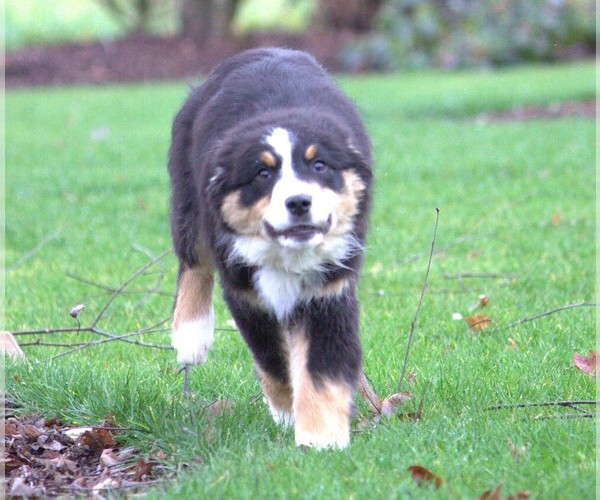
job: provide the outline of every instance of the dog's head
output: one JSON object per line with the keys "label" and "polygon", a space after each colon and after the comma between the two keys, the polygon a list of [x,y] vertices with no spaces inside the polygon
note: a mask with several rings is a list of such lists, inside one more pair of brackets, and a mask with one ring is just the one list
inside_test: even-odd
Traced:
{"label": "dog's head", "polygon": [[[293,256],[302,256],[301,261],[309,267],[327,262],[338,262],[348,257],[362,245],[364,219],[369,196],[370,182],[369,152],[359,150],[349,130],[335,119],[326,115],[311,115],[312,123],[296,115],[292,118],[257,123],[228,135],[217,154],[217,167],[209,182],[209,190],[218,209],[218,215],[227,230],[235,236],[234,256],[254,265],[276,262],[281,257],[288,256],[281,265],[295,268]],[[308,263],[306,255],[314,256]]]}

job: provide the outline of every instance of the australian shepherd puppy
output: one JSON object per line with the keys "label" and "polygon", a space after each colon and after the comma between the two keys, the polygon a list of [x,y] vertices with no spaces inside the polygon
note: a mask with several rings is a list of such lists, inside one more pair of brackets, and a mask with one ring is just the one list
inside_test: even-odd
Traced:
{"label": "australian shepherd puppy", "polygon": [[188,366],[204,362],[213,341],[214,316],[212,302],[214,275],[217,270],[227,305],[254,358],[257,372],[270,412],[277,423],[294,426],[296,445],[322,448],[348,446],[352,401],[361,369],[356,286],[362,258],[371,188],[370,143],[355,107],[311,56],[298,50],[260,49],[240,53],[221,64],[205,83],[192,92],[174,120],[169,162],[172,189],[171,206],[172,235],[179,266],[172,339],[178,360]]}

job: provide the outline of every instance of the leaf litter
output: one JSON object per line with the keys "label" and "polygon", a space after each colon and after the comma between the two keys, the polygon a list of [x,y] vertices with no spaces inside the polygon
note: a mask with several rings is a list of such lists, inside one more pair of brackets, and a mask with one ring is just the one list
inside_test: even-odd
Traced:
{"label": "leaf litter", "polygon": [[5,451],[2,460],[6,474],[5,491],[6,496],[39,497],[48,497],[65,495],[92,495],[101,497],[113,491],[123,489],[133,492],[141,492],[167,473],[161,463],[166,455],[160,452],[151,459],[143,458],[134,448],[121,446],[115,434],[120,432],[112,416],[108,416],[102,425],[97,427],[72,427],[65,425],[54,418],[46,419],[37,415],[4,418]]}

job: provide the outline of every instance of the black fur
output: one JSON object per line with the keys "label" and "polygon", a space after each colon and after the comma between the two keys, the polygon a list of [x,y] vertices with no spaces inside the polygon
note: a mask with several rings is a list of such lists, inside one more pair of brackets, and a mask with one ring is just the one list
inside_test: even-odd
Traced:
{"label": "black fur", "polygon": [[361,355],[358,333],[358,305],[354,292],[363,252],[353,251],[340,262],[324,262],[313,281],[323,288],[341,280],[347,280],[342,292],[308,297],[298,302],[291,313],[281,318],[257,301],[254,277],[258,270],[256,266],[231,258],[232,247],[238,235],[223,219],[221,208],[226,195],[239,190],[241,205],[249,208],[269,193],[276,179],[256,177],[264,166],[254,160],[260,151],[262,138],[276,126],[293,132],[295,141],[303,146],[294,152],[293,162],[297,177],[313,180],[313,164],[301,156],[304,148],[313,143],[319,143],[320,158],[330,168],[315,181],[335,193],[344,193],[343,172],[350,169],[358,175],[364,186],[360,199],[358,213],[352,221],[352,235],[358,247],[364,243],[370,199],[371,175],[371,157],[369,140],[356,109],[314,59],[306,53],[281,49],[261,49],[242,53],[227,60],[199,87],[193,91],[175,118],[169,160],[169,170],[172,184],[171,221],[173,242],[182,269],[214,266],[219,272],[226,301],[257,363],[263,371],[284,383],[290,382],[285,336],[289,330],[300,325],[309,342],[308,370],[317,384],[323,379],[342,380],[354,386],[359,375]]}

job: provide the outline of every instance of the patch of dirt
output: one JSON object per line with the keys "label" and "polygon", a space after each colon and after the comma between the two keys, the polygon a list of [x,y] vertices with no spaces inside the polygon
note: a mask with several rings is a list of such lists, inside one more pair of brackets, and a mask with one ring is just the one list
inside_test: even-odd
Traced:
{"label": "patch of dirt", "polygon": [[5,67],[6,88],[29,86],[121,82],[193,79],[212,70],[219,62],[241,50],[257,47],[281,46],[305,50],[313,54],[329,71],[340,71],[338,56],[342,45],[351,40],[356,35],[341,33],[313,33],[298,35],[279,33],[264,33],[236,39],[216,40],[198,43],[193,40],[179,37],[160,37],[140,36],[93,43],[74,43],[59,45],[50,45],[26,48],[6,54]]}
{"label": "patch of dirt", "polygon": [[158,455],[151,460],[143,458],[132,448],[123,448],[117,443],[119,429],[110,415],[101,426],[74,428],[63,424],[54,418],[45,419],[37,415],[4,418],[5,449],[2,459],[5,469],[5,495],[12,497],[48,497],[69,495],[102,497],[108,494],[125,491],[131,494],[145,491],[148,486],[157,482],[157,478],[166,478],[166,468],[159,463],[163,457]]}
{"label": "patch of dirt", "polygon": [[521,121],[539,119],[547,119],[560,118],[572,116],[581,116],[595,118],[597,106],[595,100],[583,102],[568,102],[552,104],[547,106],[527,106],[513,109],[506,111],[482,114],[476,118],[486,123],[492,123],[506,121]]}

